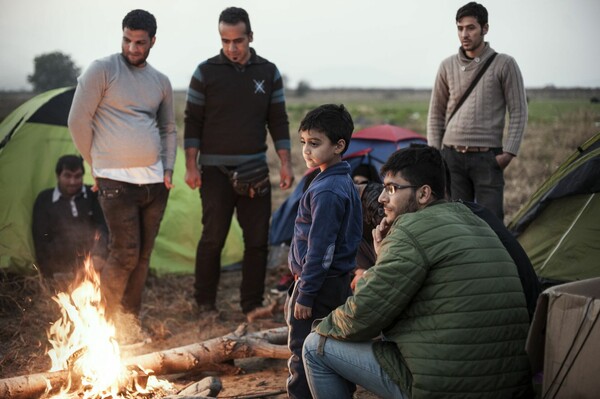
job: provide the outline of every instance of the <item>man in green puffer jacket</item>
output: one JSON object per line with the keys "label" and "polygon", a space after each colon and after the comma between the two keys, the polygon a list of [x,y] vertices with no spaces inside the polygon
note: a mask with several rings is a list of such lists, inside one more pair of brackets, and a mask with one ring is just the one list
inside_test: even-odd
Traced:
{"label": "man in green puffer jacket", "polygon": [[443,160],[438,150],[430,147],[399,149],[382,168],[384,187],[379,199],[385,210],[385,218],[374,232],[377,262],[358,283],[355,295],[320,322],[305,341],[303,355],[311,392],[314,398],[350,398],[347,381],[353,382],[384,398],[502,398],[527,397],[531,392],[530,368],[524,348],[529,322],[523,291],[515,265],[497,236],[487,224],[460,203],[449,203],[443,200],[446,184]]}

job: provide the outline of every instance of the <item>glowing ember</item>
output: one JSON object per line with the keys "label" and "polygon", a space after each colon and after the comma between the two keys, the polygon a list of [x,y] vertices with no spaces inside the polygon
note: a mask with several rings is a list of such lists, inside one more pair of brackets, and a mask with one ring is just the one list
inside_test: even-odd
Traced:
{"label": "glowing ember", "polygon": [[53,398],[109,398],[153,397],[154,393],[172,390],[172,385],[167,381],[157,379],[154,375],[149,375],[151,371],[125,365],[121,360],[119,346],[115,338],[115,326],[105,319],[105,309],[101,299],[100,282],[99,277],[88,257],[85,262],[82,276],[78,276],[80,281],[70,293],[60,292],[54,299],[60,306],[61,318],[52,325],[48,333],[49,342],[52,346],[48,353],[52,361],[51,371],[68,370],[68,381]]}

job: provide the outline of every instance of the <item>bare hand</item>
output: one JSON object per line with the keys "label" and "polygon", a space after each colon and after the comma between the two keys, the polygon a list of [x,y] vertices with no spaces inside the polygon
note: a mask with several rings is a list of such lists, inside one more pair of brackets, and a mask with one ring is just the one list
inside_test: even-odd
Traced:
{"label": "bare hand", "polygon": [[378,256],[382,240],[386,237],[388,233],[390,228],[390,224],[388,224],[387,219],[383,218],[379,225],[377,225],[375,229],[372,230],[373,242],[375,251]]}
{"label": "bare hand", "polygon": [[355,275],[350,285],[353,292],[355,291],[357,283],[363,276],[366,270],[364,269],[359,268],[355,270]]}
{"label": "bare hand", "polygon": [[94,178],[94,183],[91,188],[91,191],[94,192],[98,192],[99,188],[97,183],[96,176],[92,174],[93,180]]}
{"label": "bare hand", "polygon": [[312,314],[312,308],[296,303],[294,309],[294,317],[299,320],[311,318]]}
{"label": "bare hand", "polygon": [[164,175],[164,181],[165,187],[169,190],[176,186],[172,183],[172,179],[173,171],[171,170],[165,170]]}
{"label": "bare hand", "polygon": [[291,165],[289,162],[281,166],[280,173],[280,181],[279,185],[282,190],[284,190],[289,189],[292,185],[294,181],[294,176],[292,170]]}
{"label": "bare hand", "polygon": [[186,184],[192,189],[200,188],[202,184],[201,176],[201,172],[199,170],[196,166],[194,166],[186,168],[185,179]]}
{"label": "bare hand", "polygon": [[496,160],[500,168],[503,170],[507,167],[514,157],[514,155],[510,153],[504,152],[503,153],[496,155]]}
{"label": "bare hand", "polygon": [[285,190],[291,187],[294,180],[294,176],[292,171],[291,160],[291,155],[289,149],[280,149],[276,151],[281,164],[280,171],[280,181],[279,185],[280,189]]}

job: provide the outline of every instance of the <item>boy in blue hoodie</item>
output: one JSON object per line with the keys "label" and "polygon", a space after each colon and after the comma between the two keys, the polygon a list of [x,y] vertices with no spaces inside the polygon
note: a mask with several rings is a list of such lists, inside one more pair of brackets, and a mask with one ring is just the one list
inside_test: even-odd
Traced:
{"label": "boy in blue hoodie", "polygon": [[302,361],[302,345],[310,330],[314,319],[326,317],[333,309],[342,304],[351,293],[350,287],[351,273],[355,267],[355,260],[362,233],[362,215],[361,202],[351,176],[351,166],[341,158],[349,145],[354,126],[351,116],[343,105],[325,104],[309,112],[301,122],[299,132],[303,156],[308,168],[319,168],[320,172],[311,183],[300,200],[288,259],[290,269],[296,281],[289,289],[287,320],[289,331],[288,344],[292,354],[288,363],[290,374],[287,381],[287,391],[290,398],[311,398]]}

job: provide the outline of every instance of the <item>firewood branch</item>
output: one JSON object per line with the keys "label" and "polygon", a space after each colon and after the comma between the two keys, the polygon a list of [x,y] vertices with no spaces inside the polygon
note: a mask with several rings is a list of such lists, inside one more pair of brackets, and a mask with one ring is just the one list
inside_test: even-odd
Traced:
{"label": "firewood branch", "polygon": [[[242,324],[233,332],[223,336],[202,342],[134,357],[124,360],[124,365],[136,365],[146,370],[152,370],[156,376],[193,371],[204,371],[211,370],[211,366],[229,360],[242,358],[257,357],[280,359],[287,359],[290,355],[287,345],[279,344],[287,340],[287,327],[278,328],[250,333],[246,332],[247,324]],[[0,379],[0,397],[8,399],[23,399],[40,396],[45,392],[49,384],[53,387],[59,387],[68,379],[68,371],[57,371]]]}

